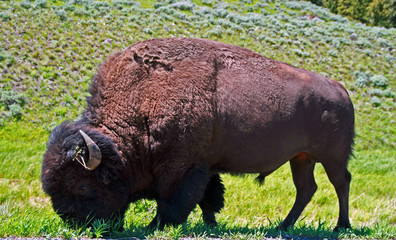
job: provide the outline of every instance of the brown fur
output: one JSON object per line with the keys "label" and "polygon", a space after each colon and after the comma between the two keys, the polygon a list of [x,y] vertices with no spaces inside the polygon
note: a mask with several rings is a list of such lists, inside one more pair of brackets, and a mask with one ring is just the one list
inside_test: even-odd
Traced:
{"label": "brown fur", "polygon": [[[316,190],[316,185],[313,179],[313,168],[316,162],[321,162],[335,187],[340,201],[340,217],[337,227],[350,227],[348,216],[348,199],[350,175],[346,167],[352,148],[354,133],[354,110],[346,90],[338,83],[315,73],[300,69],[262,56],[249,50],[234,46],[202,39],[172,38],[168,39],[155,39],[137,43],[121,52],[111,55],[102,65],[92,80],[88,105],[81,120],[74,124],[108,138],[117,150],[122,167],[117,173],[127,186],[130,201],[143,197],[155,198],[158,203],[158,213],[150,226],[183,223],[195,205],[199,203],[204,212],[204,218],[209,223],[215,223],[214,216],[223,206],[223,188],[218,172],[249,173],[260,173],[259,180],[263,181],[265,176],[290,160],[297,193],[295,205],[281,226],[283,228],[292,226]],[[44,187],[52,181],[46,174],[51,143],[43,161],[43,172],[42,176]],[[221,202],[211,198],[209,192],[213,192]],[[95,141],[102,141],[99,136]],[[113,209],[120,212],[125,210]]]}

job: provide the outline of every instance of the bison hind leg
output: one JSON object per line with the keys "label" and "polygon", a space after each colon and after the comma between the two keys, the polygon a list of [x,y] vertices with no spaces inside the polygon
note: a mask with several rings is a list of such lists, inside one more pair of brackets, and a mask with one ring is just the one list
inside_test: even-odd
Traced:
{"label": "bison hind leg", "polygon": [[303,152],[296,155],[290,160],[290,164],[292,172],[293,179],[297,192],[295,202],[291,210],[285,219],[282,223],[278,228],[282,229],[286,229],[293,226],[303,210],[309,202],[316,191],[317,190],[317,186],[314,179],[314,172],[315,162],[307,153]]}
{"label": "bison hind leg", "polygon": [[224,206],[224,194],[225,188],[218,173],[211,177],[205,191],[204,196],[199,205],[202,210],[203,219],[206,224],[213,226],[217,225],[215,218],[215,213],[218,213]]}
{"label": "bison hind leg", "polygon": [[339,216],[337,224],[334,231],[338,231],[341,229],[352,228],[349,219],[349,190],[351,179],[351,175],[346,166],[346,162],[343,164],[333,164],[326,162],[322,163],[331,183],[332,183],[335,188],[338,197],[339,203]]}

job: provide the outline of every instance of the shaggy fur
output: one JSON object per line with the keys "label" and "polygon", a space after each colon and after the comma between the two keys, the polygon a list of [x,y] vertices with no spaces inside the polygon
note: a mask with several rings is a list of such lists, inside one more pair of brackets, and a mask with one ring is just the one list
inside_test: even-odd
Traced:
{"label": "shaggy fur", "polygon": [[[193,208],[198,204],[203,211],[203,220],[209,224],[216,224],[215,213],[220,211],[224,204],[224,187],[218,174],[222,172],[243,173],[260,173],[258,180],[263,182],[265,177],[289,160],[297,193],[294,206],[280,227],[285,228],[292,226],[316,190],[313,174],[315,162],[322,163],[339,196],[340,214],[337,229],[350,227],[348,216],[348,202],[350,175],[347,169],[347,162],[351,153],[354,134],[354,110],[347,91],[338,83],[315,73],[293,67],[287,64],[270,59],[243,48],[202,39],[172,38],[167,39],[155,39],[137,43],[121,52],[113,54],[103,63],[93,78],[86,109],[79,121],[62,123],[51,134],[44,157],[41,177],[44,189],[51,197],[54,209],[65,219],[85,220],[88,215],[100,218],[123,217],[129,203],[141,198],[155,199],[158,204],[157,214],[150,226],[158,226],[162,228],[167,224],[178,224],[184,222]],[[88,158],[87,150],[79,129],[87,133],[98,145],[103,155],[101,164],[93,171],[85,170],[75,159],[77,152]]]}

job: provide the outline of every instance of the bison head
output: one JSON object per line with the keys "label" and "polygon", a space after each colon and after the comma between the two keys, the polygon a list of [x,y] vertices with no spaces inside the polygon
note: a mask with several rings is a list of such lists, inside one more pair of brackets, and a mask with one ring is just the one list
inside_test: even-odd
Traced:
{"label": "bison head", "polygon": [[64,221],[80,224],[86,224],[87,220],[102,219],[108,220],[123,219],[126,210],[128,206],[129,187],[127,177],[123,171],[125,163],[121,159],[120,155],[112,141],[107,137],[98,131],[87,128],[84,124],[65,122],[54,129],[51,134],[47,146],[47,151],[44,155],[42,167],[41,180],[43,184],[43,189],[51,198],[54,210],[59,214]]}

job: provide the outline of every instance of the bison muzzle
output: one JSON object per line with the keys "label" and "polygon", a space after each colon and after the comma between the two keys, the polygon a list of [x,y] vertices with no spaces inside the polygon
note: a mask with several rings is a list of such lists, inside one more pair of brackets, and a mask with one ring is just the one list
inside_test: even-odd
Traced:
{"label": "bison muzzle", "polygon": [[83,222],[89,217],[103,219],[123,218],[130,203],[142,198],[154,199],[157,203],[157,212],[150,226],[162,228],[168,224],[182,224],[198,203],[202,211],[204,223],[216,225],[215,214],[221,210],[224,204],[224,188],[219,173],[259,173],[258,180],[263,181],[266,176],[289,160],[297,193],[294,205],[279,228],[284,229],[293,225],[317,189],[313,174],[315,163],[321,163],[336,191],[339,201],[339,217],[336,229],[350,227],[348,212],[349,187],[351,176],[347,169],[347,163],[352,151],[354,132],[354,109],[348,94],[342,85],[321,75],[270,59],[243,48],[203,39],[169,38],[139,42],[120,52],[111,55],[101,66],[93,77],[86,108],[78,121],[62,123],[52,131],[43,160],[41,178],[45,192],[50,196],[55,211],[65,220],[75,220]]}

